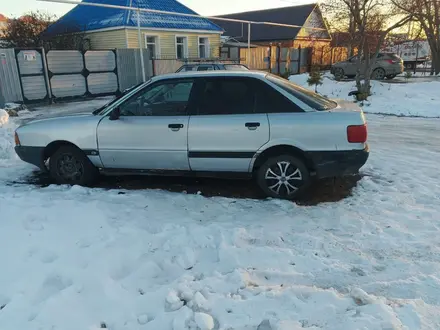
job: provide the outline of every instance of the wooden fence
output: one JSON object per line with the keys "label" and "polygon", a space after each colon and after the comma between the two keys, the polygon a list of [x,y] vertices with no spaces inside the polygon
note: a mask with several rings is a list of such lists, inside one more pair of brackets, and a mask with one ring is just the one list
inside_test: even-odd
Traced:
{"label": "wooden fence", "polygon": [[248,49],[240,49],[240,56],[241,62],[253,70],[262,70],[281,75],[286,74],[297,74],[310,71],[311,66],[317,65],[324,69],[329,69],[332,64],[345,60],[348,55],[347,49],[342,47],[335,47],[323,46],[321,47],[293,48],[274,46],[268,47],[259,47],[250,49],[250,55]]}

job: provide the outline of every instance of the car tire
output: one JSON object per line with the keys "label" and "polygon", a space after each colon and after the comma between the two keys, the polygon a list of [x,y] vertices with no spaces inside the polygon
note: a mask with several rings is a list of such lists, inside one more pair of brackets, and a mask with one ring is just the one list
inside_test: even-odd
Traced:
{"label": "car tire", "polygon": [[275,198],[292,200],[300,196],[308,187],[310,180],[310,176],[309,171],[302,160],[296,157],[289,155],[281,155],[279,156],[270,158],[266,160],[258,170],[256,179],[260,188],[266,196]]}
{"label": "car tire", "polygon": [[49,171],[52,178],[59,184],[65,184],[87,186],[92,185],[96,180],[99,174],[98,170],[90,161],[83,151],[73,146],[62,146],[54,152],[49,161]]}
{"label": "car tire", "polygon": [[397,75],[390,75],[386,76],[387,79],[390,80],[394,79]]}
{"label": "car tire", "polygon": [[345,76],[344,70],[341,68],[335,68],[334,71],[333,76],[334,74],[335,80],[339,81],[343,79]]}
{"label": "car tire", "polygon": [[377,80],[384,80],[386,76],[386,74],[385,70],[381,68],[378,68],[374,70],[372,74],[372,79]]}

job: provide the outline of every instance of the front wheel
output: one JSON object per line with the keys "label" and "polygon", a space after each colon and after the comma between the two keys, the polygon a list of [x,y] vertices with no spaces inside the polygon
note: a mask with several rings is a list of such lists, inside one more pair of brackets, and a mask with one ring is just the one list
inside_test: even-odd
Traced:
{"label": "front wheel", "polygon": [[385,70],[381,68],[378,68],[374,70],[372,75],[372,79],[377,80],[384,80],[386,75]]}
{"label": "front wheel", "polygon": [[50,157],[49,166],[50,176],[59,184],[66,184],[88,186],[94,183],[98,175],[98,170],[81,150],[73,146],[62,146]]}
{"label": "front wheel", "polygon": [[270,158],[260,167],[257,173],[257,182],[259,186],[266,195],[270,197],[291,200],[299,196],[308,186],[310,179],[309,172],[307,168],[301,160],[293,156],[287,155],[282,155],[276,157]]}

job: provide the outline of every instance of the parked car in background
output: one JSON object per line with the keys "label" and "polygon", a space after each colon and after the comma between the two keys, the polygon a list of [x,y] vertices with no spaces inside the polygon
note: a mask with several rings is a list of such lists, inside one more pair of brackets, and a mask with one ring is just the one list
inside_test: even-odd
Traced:
{"label": "parked car in background", "polygon": [[249,70],[248,67],[242,64],[230,63],[194,63],[192,64],[186,64],[179,68],[176,72],[176,73],[180,72],[197,71],[211,71],[217,70],[240,71],[245,71]]}
{"label": "parked car in background", "polygon": [[[379,53],[376,61],[373,65],[372,76],[371,78],[377,80],[392,79],[404,72],[403,60],[397,55],[393,53]],[[351,78],[355,78],[357,71],[358,56],[354,56],[344,61],[333,64],[331,68],[331,72],[337,80],[343,79],[344,77]],[[365,61],[361,61],[361,65],[364,65]]]}
{"label": "parked car in background", "polygon": [[409,40],[402,42],[396,42],[395,44],[389,45],[380,51],[395,53],[401,57],[404,63],[405,69],[414,69],[418,65],[423,65],[430,59],[431,55],[431,50],[429,44],[427,40]]}
{"label": "parked car in background", "polygon": [[21,159],[49,172],[54,181],[60,184],[92,185],[100,174],[109,175],[139,174],[150,175],[177,175],[210,176],[254,179],[265,194],[274,198],[293,199],[302,193],[313,179],[356,174],[367,160],[369,154],[366,121],[362,111],[355,103],[342,101],[338,103],[296,85],[282,78],[263,72],[245,71],[239,72],[191,72],[157,76],[137,87],[94,114],[85,114],[33,121],[20,127],[15,132],[16,152]]}

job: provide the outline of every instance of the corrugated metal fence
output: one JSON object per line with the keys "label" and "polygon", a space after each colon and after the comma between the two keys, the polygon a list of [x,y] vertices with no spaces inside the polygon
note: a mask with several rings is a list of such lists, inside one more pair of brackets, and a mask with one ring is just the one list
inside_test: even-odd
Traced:
{"label": "corrugated metal fence", "polygon": [[14,49],[0,49],[0,86],[1,92],[6,102],[21,102],[23,101],[16,59]]}
{"label": "corrugated metal fence", "polygon": [[[124,91],[124,90],[142,82],[142,70],[139,49],[117,49],[116,52],[118,76],[119,78],[119,87],[120,91]],[[147,79],[148,78],[153,76],[153,67],[152,60],[150,60],[150,55],[147,49],[143,49],[144,66]]]}

